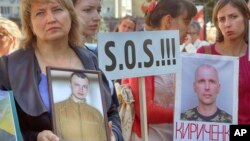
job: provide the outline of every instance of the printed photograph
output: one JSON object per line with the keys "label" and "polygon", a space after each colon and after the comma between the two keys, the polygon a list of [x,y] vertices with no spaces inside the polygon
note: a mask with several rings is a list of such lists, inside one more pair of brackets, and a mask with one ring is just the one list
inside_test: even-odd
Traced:
{"label": "printed photograph", "polygon": [[216,59],[211,59],[217,56],[205,55],[196,55],[196,57],[183,57],[186,58],[182,60],[182,81],[181,104],[181,120],[196,121],[211,122],[232,123],[234,115],[236,115],[233,110],[234,109],[233,105],[237,105],[234,98],[237,93],[236,92],[238,85],[233,85],[237,83],[235,76],[239,73],[235,73],[235,68],[233,60],[227,60],[220,57]]}
{"label": "printed photograph", "polygon": [[108,133],[107,116],[104,107],[105,101],[103,96],[102,98],[102,90],[100,86],[101,82],[100,75],[100,71],[69,70],[69,69],[47,68],[48,80],[49,84],[50,96],[52,111],[53,122],[53,126],[55,133],[59,136],[61,140],[72,140],[76,141],[80,140],[95,141],[108,141]]}
{"label": "printed photograph", "polygon": [[11,91],[1,91],[0,89],[0,141],[22,141],[21,132],[20,133],[19,123],[17,118],[16,109],[14,101],[13,94]]}
{"label": "printed photograph", "polygon": [[239,59],[236,57],[201,54],[192,54],[184,53],[180,56],[182,57],[181,72],[181,84],[177,86],[181,93],[176,93],[175,102],[174,125],[174,141],[186,141],[209,140],[220,140],[229,141],[229,134],[227,134],[230,129],[230,124],[237,124],[238,118],[238,77]]}

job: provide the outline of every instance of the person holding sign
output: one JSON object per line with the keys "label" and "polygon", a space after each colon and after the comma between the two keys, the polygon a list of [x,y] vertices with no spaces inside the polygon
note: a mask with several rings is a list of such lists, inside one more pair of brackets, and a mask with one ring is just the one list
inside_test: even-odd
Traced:
{"label": "person holding sign", "polygon": [[72,94],[70,98],[61,102],[55,104],[55,113],[57,132],[59,137],[64,140],[79,140],[100,141],[106,141],[106,136],[105,129],[104,118],[98,109],[88,104],[86,100],[89,90],[89,80],[87,76],[83,73],[78,73],[76,72],[71,74],[70,79]]}
{"label": "person holding sign", "polygon": [[217,107],[216,102],[217,97],[219,94],[221,87],[219,80],[218,72],[215,67],[212,66],[207,64],[201,64],[196,70],[195,75],[195,79],[193,85],[194,92],[197,94],[198,102],[198,106],[187,111],[181,114],[181,120],[201,121],[208,122],[215,122],[232,123],[232,116],[226,112]]}
{"label": "person holding sign", "polygon": [[[84,43],[80,31],[79,22],[72,1],[68,0],[48,0],[44,1],[40,0],[22,0],[20,3],[20,10],[23,34],[23,39],[21,42],[20,49],[7,56],[0,57],[0,89],[5,90],[12,90],[15,98],[18,116],[20,122],[20,126],[23,138],[26,141],[57,141],[60,139],[52,131],[51,109],[49,101],[48,86],[46,71],[46,67],[49,66],[61,68],[95,70],[99,70],[96,56],[88,50],[81,47]],[[120,133],[120,121],[118,112],[112,100],[109,88],[107,83],[99,86],[103,88],[107,111],[109,120],[112,121],[112,127],[110,127],[110,136],[118,136]],[[106,82],[106,77],[102,74],[103,82]]]}
{"label": "person holding sign", "polygon": [[[145,77],[146,101],[148,125],[148,140],[157,141],[173,141],[173,117],[174,109],[175,87],[175,74],[164,74],[166,75],[154,76],[149,76]],[[187,0],[160,0],[158,3],[154,0],[147,5],[144,5],[143,7],[145,14],[145,22],[148,27],[150,27],[146,29],[159,30],[180,30],[180,39],[182,43],[187,33],[188,27],[191,20],[196,14],[197,10],[193,3]],[[126,84],[131,87],[135,102],[135,118],[133,123],[131,141],[141,141],[141,133],[140,116],[139,91],[139,87],[138,78],[130,78],[122,80],[122,84]]]}
{"label": "person holding sign", "polygon": [[248,30],[249,28],[248,21],[250,17],[250,13],[245,0],[219,0],[215,6],[213,12],[213,20],[214,24],[217,29],[217,35],[215,43],[207,47],[203,47],[199,48],[197,52],[200,53],[212,54],[216,55],[235,56],[239,57],[239,74],[238,93],[239,97],[238,99],[239,103],[238,110],[238,124],[250,124],[250,109],[249,105],[250,93],[250,89],[249,85],[250,81],[250,73],[249,75],[250,66],[248,50]]}

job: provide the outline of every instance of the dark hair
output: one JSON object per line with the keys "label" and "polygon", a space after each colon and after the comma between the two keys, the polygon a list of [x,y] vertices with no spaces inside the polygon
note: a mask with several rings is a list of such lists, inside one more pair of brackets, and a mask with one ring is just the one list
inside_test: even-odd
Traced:
{"label": "dark hair", "polygon": [[79,72],[73,72],[70,77],[70,81],[71,81],[73,76],[75,76],[79,77],[83,79],[86,79],[84,78],[88,79],[87,75],[83,73]]}
{"label": "dark hair", "polygon": [[221,32],[218,25],[218,21],[217,17],[219,10],[220,10],[225,6],[228,4],[229,4],[239,10],[239,11],[242,15],[244,19],[244,24],[245,28],[244,35],[244,39],[247,43],[248,39],[248,21],[250,17],[250,13],[245,0],[219,0],[215,6],[213,10],[213,17],[212,15],[213,22],[217,30],[216,36],[216,40],[217,42],[221,42],[224,41],[224,37]]}
{"label": "dark hair", "polygon": [[159,27],[161,23],[161,20],[164,16],[169,14],[170,15],[174,18],[178,17],[179,16],[185,12],[187,12],[187,16],[186,18],[191,20],[191,18],[195,16],[197,12],[197,10],[194,4],[191,2],[187,0],[160,0],[151,12],[149,12],[145,13],[145,22],[148,26],[155,27]]}
{"label": "dark hair", "polygon": [[116,25],[115,30],[114,28],[114,32],[119,32],[118,29],[119,31],[119,27],[123,20],[128,19],[130,20],[135,24],[134,31],[136,30],[136,21],[134,17],[127,15],[125,16],[119,20],[119,21]]}

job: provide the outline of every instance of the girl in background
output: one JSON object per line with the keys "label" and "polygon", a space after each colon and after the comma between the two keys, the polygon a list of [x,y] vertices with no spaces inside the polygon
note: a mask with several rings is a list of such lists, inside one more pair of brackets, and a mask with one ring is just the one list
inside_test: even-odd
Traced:
{"label": "girl in background", "polygon": [[238,124],[250,124],[250,109],[249,105],[250,99],[250,89],[249,85],[250,81],[250,74],[249,72],[250,68],[250,64],[248,56],[248,31],[249,27],[248,25],[248,21],[250,17],[250,13],[245,0],[219,0],[215,6],[213,12],[213,21],[215,26],[217,30],[217,35],[215,43],[207,47],[202,47],[197,50],[198,53],[203,53],[217,55],[234,56],[239,57],[239,73],[238,96],[239,94],[238,103]]}
{"label": "girl in background", "polygon": [[128,15],[126,16],[119,20],[119,21],[116,26],[114,30],[116,32],[132,32],[136,30],[136,20],[131,16]]}
{"label": "girl in background", "polygon": [[[147,115],[148,131],[148,140],[153,141],[173,141],[173,124],[175,92],[175,74],[164,74],[166,75],[152,76],[146,76],[145,79]],[[145,23],[147,26],[146,30],[179,30],[180,34],[180,39],[181,43],[183,42],[187,33],[188,27],[191,20],[196,14],[197,10],[194,4],[187,0],[160,0],[158,3],[154,0],[152,0],[150,4],[143,6],[145,14]],[[127,84],[131,87],[135,102],[135,118],[133,123],[131,141],[141,141],[140,107],[139,100],[139,91],[138,78],[129,78],[122,80],[122,84]]]}

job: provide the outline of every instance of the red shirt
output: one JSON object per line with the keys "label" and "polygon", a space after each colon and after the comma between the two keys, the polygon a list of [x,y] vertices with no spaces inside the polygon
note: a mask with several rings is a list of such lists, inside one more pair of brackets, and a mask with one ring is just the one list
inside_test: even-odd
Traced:
{"label": "red shirt", "polygon": [[[250,124],[250,85],[250,63],[248,60],[248,51],[247,49],[247,53],[243,56],[239,58],[239,76],[238,95],[239,95],[238,102],[238,123],[241,124]],[[222,55],[215,50],[215,44],[212,44],[211,47],[211,54],[218,55]],[[205,51],[204,47],[202,47],[197,50],[197,53],[205,53]]]}
{"label": "red shirt", "polygon": [[[173,119],[174,113],[173,108],[165,108],[155,103],[154,102],[154,76],[148,76],[143,78],[145,78],[146,95],[147,123],[150,124],[169,123],[173,123]],[[127,78],[129,79],[124,79],[122,80],[122,84],[127,84],[131,87],[133,96],[134,96],[135,104],[134,102],[135,108],[135,117],[132,129],[132,131],[136,133],[138,135],[137,136],[141,137],[141,132],[140,115],[139,88],[138,78]]]}

